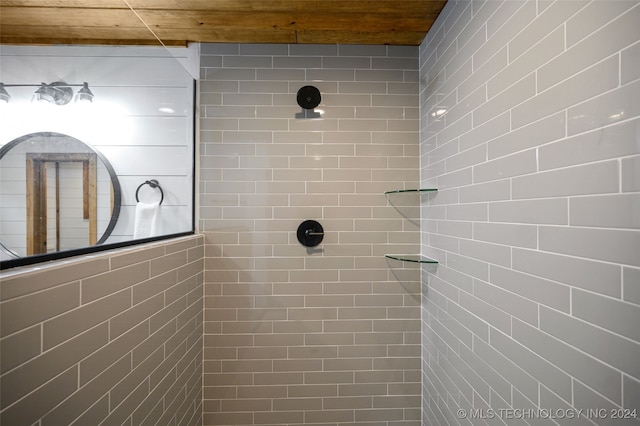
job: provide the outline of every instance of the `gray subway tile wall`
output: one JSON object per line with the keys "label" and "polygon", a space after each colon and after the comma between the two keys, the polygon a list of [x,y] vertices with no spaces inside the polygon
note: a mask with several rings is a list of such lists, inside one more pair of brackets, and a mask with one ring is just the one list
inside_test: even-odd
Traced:
{"label": "gray subway tile wall", "polygon": [[[386,199],[384,191],[417,187],[419,179],[418,47],[364,46],[230,45],[202,44],[201,123],[201,196],[200,227],[206,237],[204,343],[204,425],[363,424],[420,425],[420,269],[385,259],[384,253],[419,251],[417,199]],[[322,244],[314,249],[304,248],[296,239],[296,227],[306,219],[320,220],[326,232]],[[321,116],[307,118],[296,102],[296,91],[304,85],[316,85],[322,94]]]}
{"label": "gray subway tile wall", "polygon": [[[422,251],[440,261],[437,270],[422,270],[423,297],[423,424],[593,424],[639,424],[640,350],[638,289],[640,285],[640,227],[638,212],[638,116],[639,40],[640,3],[634,2],[493,2],[449,1],[420,48],[421,114],[421,180],[442,189],[422,205]],[[617,414],[627,415],[623,420],[611,419]]]}
{"label": "gray subway tile wall", "polygon": [[1,396],[0,423],[8,425],[72,425],[125,424],[129,425],[160,424],[200,425],[202,405],[202,349],[204,249],[202,236],[194,236],[60,262],[41,267],[11,270],[2,274],[0,300],[0,324]]}
{"label": "gray subway tile wall", "polygon": [[[640,6],[636,1],[536,2],[450,0],[420,48],[391,46],[202,44],[200,92],[199,225],[202,235],[63,262],[36,272],[3,274],[0,299],[0,423],[10,425],[170,424],[175,425],[349,425],[542,424],[640,424],[640,219],[640,151],[638,147],[640,55]],[[321,119],[308,117],[295,103],[296,90],[306,84],[318,85],[323,97]],[[318,248],[306,250],[295,238],[297,224],[312,217],[325,225],[325,239]],[[441,264],[422,268],[383,258],[385,253],[421,252],[437,259]],[[386,190],[437,186],[437,195],[382,195]]]}

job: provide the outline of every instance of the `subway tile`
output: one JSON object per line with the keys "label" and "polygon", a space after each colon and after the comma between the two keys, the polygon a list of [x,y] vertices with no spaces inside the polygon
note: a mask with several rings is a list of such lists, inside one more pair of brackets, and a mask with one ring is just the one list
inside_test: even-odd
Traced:
{"label": "subway tile", "polygon": [[115,338],[152,315],[164,307],[164,299],[162,295],[159,295],[155,297],[147,300],[113,317],[109,322],[110,328],[110,337],[111,339]]}
{"label": "subway tile", "polygon": [[506,116],[505,120],[508,121],[508,114],[504,114],[518,105],[522,104],[536,94],[536,84],[537,80],[535,75],[531,73],[500,93],[491,98],[485,103],[473,112],[473,121],[475,126],[491,121],[498,116]]}
{"label": "subway tile", "polygon": [[640,156],[635,156],[630,158],[625,158],[621,160],[621,186],[622,192],[629,192],[636,191],[640,190]]}
{"label": "subway tile", "polygon": [[459,137],[459,150],[464,151],[496,138],[509,132],[509,118],[508,114],[503,114],[497,113],[481,122],[477,122],[474,115],[474,127],[472,131],[467,132]]}
{"label": "subway tile", "polygon": [[[496,42],[503,42],[506,40],[510,40],[520,33],[520,29],[535,20],[537,11],[535,5],[523,4],[511,4],[507,3],[499,6],[493,15],[487,19],[487,29],[489,36],[496,36]],[[535,36],[538,32],[549,33],[543,30],[545,24],[544,20],[539,20],[536,25],[529,29],[530,37],[534,39],[540,39]],[[526,40],[526,34],[519,36]]]}
{"label": "subway tile", "polygon": [[490,270],[491,283],[509,291],[536,302],[564,312],[569,314],[571,303],[571,292],[570,287],[532,275],[525,274],[509,269],[491,265]]}
{"label": "subway tile", "polygon": [[538,397],[538,382],[531,376],[509,358],[500,353],[494,348],[485,342],[474,339],[473,351],[485,363],[508,381],[516,389],[532,401],[537,401]]}
{"label": "subway tile", "polygon": [[[221,399],[226,399],[238,397],[243,399],[246,398],[282,398],[287,396],[287,386],[239,386],[236,388],[219,388],[223,391],[219,395]],[[210,391],[218,393],[215,388]],[[215,395],[211,395],[212,398]]]}
{"label": "subway tile", "polygon": [[569,228],[544,226],[539,228],[539,250],[549,251],[567,255],[572,255],[597,260],[613,262],[633,266],[640,266],[640,258],[636,255],[640,249],[640,237],[635,231],[596,229],[598,228]]}
{"label": "subway tile", "polygon": [[[489,399],[489,386],[470,365],[462,359],[458,354],[453,353],[448,356],[446,361],[450,364],[452,368],[464,377],[467,382],[471,385],[474,391],[480,398]],[[438,387],[443,387],[441,381],[435,373],[431,374]],[[436,391],[433,395],[437,395]]]}
{"label": "subway tile", "polygon": [[[475,204],[451,205],[446,206],[446,219],[449,220],[484,221],[488,220],[488,211],[486,203],[477,203]],[[434,210],[430,206],[429,211]]]}
{"label": "subway tile", "polygon": [[460,305],[455,303],[447,303],[446,310],[451,317],[469,330],[476,336],[485,341],[488,341],[489,331],[489,327],[487,323],[476,315],[475,315]]}
{"label": "subway tile", "polygon": [[567,30],[567,42],[568,46],[572,46],[577,43],[582,41],[589,36],[622,14],[628,9],[634,5],[634,2],[618,2],[611,7],[607,7],[606,3],[596,2],[588,5],[568,20],[566,24]]}
{"label": "subway tile", "polygon": [[607,263],[537,251],[520,249],[513,249],[513,268],[531,275],[535,275],[545,278],[588,290],[615,297],[621,297],[621,276],[619,266]]}
{"label": "subway tile", "polygon": [[563,52],[564,48],[564,29],[561,27],[544,35],[543,38],[532,40],[527,40],[528,47],[534,46],[524,52],[520,51],[516,41],[514,40],[515,44],[509,44],[510,64],[487,82],[487,90],[490,97],[504,90],[540,67],[551,59]]}
{"label": "subway tile", "polygon": [[[83,418],[79,415],[85,410],[92,406],[94,402],[101,401],[102,396],[131,370],[129,358],[124,358],[108,368],[99,376],[94,380],[74,393],[60,405],[43,417],[42,421],[43,425],[52,426],[60,424],[71,424],[76,417]],[[101,420],[108,414],[108,406],[106,410],[96,409],[95,412],[88,415],[95,416]],[[87,413],[91,413],[90,409]]]}
{"label": "subway tile", "polygon": [[27,363],[3,376],[2,395],[3,403],[8,406],[72,366],[108,342],[106,324],[94,328],[75,337],[63,345],[57,347],[31,360]]}
{"label": "subway tile", "polygon": [[163,256],[165,252],[164,247],[157,247],[141,250],[135,250],[127,251],[121,255],[112,256],[110,259],[111,268],[116,269],[152,259]]}
{"label": "subway tile", "polygon": [[[457,153],[457,143],[452,142],[445,145],[446,147],[450,148],[448,153],[444,153],[443,158],[445,161],[447,172],[463,169],[472,166],[483,163],[487,160],[487,144],[483,144],[459,153]],[[433,159],[433,154],[428,157]]]}
{"label": "subway tile", "polygon": [[526,224],[514,224],[484,223],[474,223],[473,237],[478,240],[518,247],[533,248],[537,248],[537,228]]}
{"label": "subway tile", "polygon": [[511,265],[511,248],[507,246],[472,240],[463,239],[459,241],[460,253],[472,258],[492,264],[502,265],[508,267]]}
{"label": "subway tile", "polygon": [[557,367],[545,360],[537,354],[524,346],[501,333],[492,329],[490,333],[491,346],[515,363],[529,374],[553,391],[562,398],[567,401],[571,401],[572,389],[572,381],[570,376]]}
{"label": "subway tile", "polygon": [[459,203],[471,203],[508,200],[511,199],[511,189],[512,185],[509,179],[503,179],[505,180],[500,180],[466,186],[459,188]]}
{"label": "subway tile", "polygon": [[492,222],[506,222],[528,224],[545,224],[564,225],[568,224],[568,204],[566,199],[541,199],[537,200],[519,200],[488,203],[488,219]]}
{"label": "subway tile", "polygon": [[[571,135],[592,130],[605,131],[604,140],[605,144],[596,152],[604,155],[619,151],[629,150],[629,143],[628,138],[635,140],[633,131],[629,132],[628,128],[608,130],[600,127],[615,124],[627,119],[637,118],[640,114],[640,110],[634,101],[640,92],[640,82],[636,81],[596,97],[573,107],[568,110],[568,134]],[[610,140],[610,132],[615,137],[617,132],[622,133],[618,136],[625,138],[620,142],[614,139]],[[595,155],[591,152],[596,149],[591,141],[592,148],[586,154]],[[637,123],[629,124],[633,130]]]}
{"label": "subway tile", "polygon": [[475,278],[486,280],[488,279],[488,264],[484,262],[462,255],[456,255],[448,252],[447,257],[447,265],[452,269]]}
{"label": "subway tile", "polygon": [[471,168],[464,169],[454,172],[442,174],[438,177],[437,182],[437,187],[441,190],[445,190],[449,188],[459,188],[457,187],[468,185],[473,183],[472,170]]}
{"label": "subway tile", "polygon": [[513,324],[513,338],[543,358],[552,363],[581,382],[593,388],[611,400],[621,403],[622,393],[622,376],[620,372],[598,361],[561,341],[542,332],[522,322],[515,320]]}
{"label": "subway tile", "polygon": [[64,264],[56,267],[42,269],[30,273],[2,276],[2,295],[0,296],[2,301],[8,300],[42,290],[65,284],[101,273],[109,270],[109,259],[101,258],[89,260],[81,260],[77,262],[71,262],[67,265]]}
{"label": "subway tile", "polygon": [[371,61],[372,68],[378,70],[385,70],[402,69],[413,70],[417,69],[418,63],[418,58],[414,56],[406,57],[395,57],[391,55],[387,58],[373,57]]}
{"label": "subway tile", "polygon": [[4,373],[25,362],[41,354],[41,334],[42,332],[40,324],[32,327],[22,330],[10,336],[3,338],[0,342],[0,370]]}
{"label": "subway tile", "polygon": [[[537,71],[538,77],[538,90],[544,90],[549,87],[614,54],[637,41],[637,32],[635,28],[637,22],[640,18],[640,10],[636,8],[622,14],[614,21],[596,30],[584,39],[570,47],[560,56],[546,64]],[[567,30],[567,36],[571,38],[571,33]],[[575,20],[579,22],[580,18],[576,16]]]}
{"label": "subway tile", "polygon": [[[446,123],[451,124],[472,113],[477,108],[486,102],[487,98],[486,93],[486,88],[482,86],[471,93],[458,103],[456,103],[452,95],[438,102],[437,104],[430,108],[426,119],[440,120],[444,119]],[[439,112],[444,112],[444,116],[438,117]]]}
{"label": "subway tile", "polygon": [[[510,122],[503,134],[491,127],[474,132],[469,121],[440,123],[422,118],[422,181],[433,181],[447,172],[443,164],[457,152],[458,138],[486,155],[475,163],[461,163],[463,168],[474,166],[480,173],[472,185],[460,183],[424,208],[423,235],[427,251],[438,243],[445,252],[427,296],[423,296],[423,315],[427,315],[424,334],[424,380],[426,408],[423,417],[435,423],[456,422],[447,403],[434,401],[444,395],[493,407],[517,406],[571,408],[571,404],[585,406],[599,404],[598,392],[620,404],[623,389],[616,383],[599,379],[613,372],[617,381],[623,372],[638,377],[630,362],[636,349],[621,335],[603,330],[622,324],[596,325],[561,314],[570,312],[570,291],[633,307],[634,290],[626,291],[626,285],[634,280],[637,262],[622,254],[623,248],[613,246],[614,239],[631,252],[637,252],[632,234],[606,229],[611,226],[627,227],[634,222],[624,214],[634,194],[618,194],[638,190],[635,153],[627,144],[635,138],[634,112],[619,124],[619,111],[635,82],[635,46],[627,47],[630,33],[604,44],[608,30],[638,12],[637,8],[622,18],[630,3],[607,8],[598,3],[524,3],[480,6],[479,11],[466,4],[447,8],[420,49],[422,107],[427,111],[444,99],[452,100],[455,112],[470,94],[497,96],[527,76],[537,79],[537,95],[521,104],[513,98],[481,106],[480,110],[508,106]],[[493,357],[506,347],[515,352],[500,356],[516,367],[507,371],[522,382],[521,389],[495,393],[481,377],[461,368],[474,393],[445,375],[447,360],[460,367],[454,351],[467,348],[444,333],[445,309],[480,321],[476,346],[491,348]],[[453,286],[482,275],[487,262],[493,263],[484,278],[539,306],[542,332]],[[495,256],[483,253],[477,241],[447,242],[431,236],[442,219],[469,220],[484,236],[487,244],[503,244],[506,257],[510,251],[512,265],[497,266]],[[492,179],[501,170],[482,163],[513,155],[526,155],[527,149],[538,156],[526,176],[510,175],[508,180],[478,185],[478,180]],[[493,224],[482,224],[488,220],[504,225],[537,225],[522,249],[505,234],[494,235]],[[513,322],[513,336],[554,361],[550,364],[510,338]],[[474,48],[467,40],[481,28],[486,34]],[[455,264],[468,255],[486,262]],[[463,39],[457,28],[470,20]],[[474,55],[467,63],[459,52]],[[452,288],[447,299],[440,293]],[[564,317],[571,320],[570,327],[563,323]],[[502,328],[505,337],[491,327]],[[617,200],[607,207],[605,200]],[[503,367],[498,360],[492,368]],[[471,65],[475,73],[466,72]]]}
{"label": "subway tile", "polygon": [[566,114],[562,112],[544,118],[540,120],[511,131],[488,142],[488,158],[491,159],[500,157],[526,149],[543,145],[545,143],[560,139],[566,136]]}
{"label": "subway tile", "polygon": [[636,79],[640,78],[640,76],[637,65],[640,61],[640,46],[637,45],[639,44],[635,44],[630,47],[626,49],[621,52],[621,83],[625,84]]}
{"label": "subway tile", "polygon": [[601,162],[537,173],[513,178],[512,191],[514,199],[556,197],[578,195],[588,195],[601,193],[618,192],[618,166],[616,161]]}
{"label": "subway tile", "polygon": [[640,305],[640,269],[628,268],[623,268],[623,300],[631,302]]}
{"label": "subway tile", "polygon": [[16,298],[3,302],[0,306],[0,335],[6,336],[65,312],[80,305],[80,286],[78,282],[71,282],[71,283],[40,292],[31,294],[25,297]]}
{"label": "subway tile", "polygon": [[459,290],[454,286],[444,280],[437,277],[432,277],[429,281],[429,292],[436,292],[449,299],[457,303],[459,299]]}
{"label": "subway tile", "polygon": [[149,264],[145,262],[138,264],[111,271],[108,273],[85,279],[81,282],[82,303],[87,303],[97,299],[103,297],[150,278]]}
{"label": "subway tile", "polygon": [[280,424],[293,424],[297,423],[299,424],[303,423],[304,413],[301,411],[292,411],[290,412],[284,411],[280,412],[254,412],[254,422],[257,424],[271,424],[275,425]]}
{"label": "subway tile", "polygon": [[153,355],[130,371],[125,378],[112,387],[109,393],[110,397],[110,404],[114,407],[119,405],[127,400],[128,396],[137,389],[139,385],[149,386],[149,376],[153,370],[163,363],[163,353],[160,351],[156,351]]}
{"label": "subway tile", "polygon": [[[92,351],[90,355],[82,360],[79,367],[81,384],[84,384],[94,378],[110,365],[130,351],[136,346],[141,343],[149,336],[148,323],[146,322],[137,326],[121,336],[98,349],[99,350]],[[99,326],[92,330],[98,330],[104,326]]]}
{"label": "subway tile", "polygon": [[622,390],[624,398],[622,406],[623,408],[631,410],[637,410],[639,405],[640,397],[640,381],[636,380],[625,375],[623,378],[623,390]]}
{"label": "subway tile", "polygon": [[482,360],[478,355],[466,347],[461,347],[460,352],[462,360],[474,370],[479,376],[483,380],[491,387],[491,389],[503,398],[510,401],[511,397],[510,398],[512,384],[510,383]]}
{"label": "subway tile", "polygon": [[474,224],[472,222],[454,221],[438,221],[437,226],[437,230],[438,234],[451,236],[453,237],[468,238],[468,239],[472,238],[473,232],[473,228]]}
{"label": "subway tile", "polygon": [[538,322],[538,305],[528,299],[504,290],[501,288],[475,279],[474,284],[474,295],[485,302],[529,323],[537,326]]}
{"label": "subway tile", "polygon": [[[377,81],[388,82],[404,82],[405,77],[405,73],[400,69],[374,69],[370,70],[364,69],[356,69],[355,72],[355,81],[366,81],[373,82]],[[348,78],[343,79],[348,81]]]}
{"label": "subway tile", "polygon": [[[437,133],[436,139],[438,146],[440,146],[446,143],[457,139],[462,135],[468,135],[468,132],[472,130],[473,126],[472,118],[471,114],[469,114]],[[482,140],[476,143],[476,139],[470,135],[466,137],[468,142],[464,145],[465,149],[467,149],[480,144]],[[487,131],[493,130],[486,126],[481,126],[475,132],[475,134],[480,134]]]}
{"label": "subway tile", "polygon": [[539,93],[527,102],[514,107],[511,111],[511,122],[513,128],[517,128],[560,111],[617,87],[619,70],[617,58],[609,58],[577,74],[570,79]]}
{"label": "subway tile", "polygon": [[[78,374],[77,368],[69,368],[56,377],[15,404],[9,407],[0,414],[0,418],[4,424],[30,424],[37,423],[38,419],[61,402],[68,396],[72,394],[77,388]],[[3,403],[9,404],[3,398]]]}
{"label": "subway tile", "polygon": [[[601,361],[610,365],[634,377],[638,377],[640,369],[636,361],[640,355],[640,344],[634,342],[575,318],[541,306],[540,311],[540,329],[564,342],[581,350]],[[610,348],[618,348],[612,352]]]}
{"label": "subway tile", "polygon": [[492,305],[487,303],[480,299],[465,292],[460,293],[460,306],[483,321],[507,334],[511,335],[511,316],[505,312],[496,308]]}
{"label": "subway tile", "polygon": [[[578,409],[588,410],[590,408],[604,409],[606,413],[610,413],[618,407],[618,406],[610,402],[610,401],[594,391],[590,388],[577,381],[574,381],[574,396],[573,405]],[[611,425],[620,424],[619,421],[608,418],[607,419],[603,419],[598,423]],[[637,423],[634,419],[633,423],[629,421],[629,424]]]}
{"label": "subway tile", "polygon": [[44,350],[51,348],[59,344],[80,334],[122,312],[131,306],[131,291],[126,289],[91,303],[83,305],[76,309],[69,310],[61,315],[60,315],[43,323],[43,333],[42,342]]}
{"label": "subway tile", "polygon": [[260,334],[254,336],[254,346],[297,346],[301,345],[305,338],[305,336],[301,334],[287,334],[289,333],[281,334],[282,333],[277,334]]}
{"label": "subway tile", "polygon": [[640,317],[640,307],[635,305],[576,289],[572,291],[572,315],[586,321],[631,339],[636,342],[640,342],[640,334],[636,328],[635,325]]}
{"label": "subway tile", "polygon": [[234,412],[230,413],[214,413],[205,411],[202,417],[203,423],[208,424],[217,425],[240,424],[251,424],[253,421],[253,413],[243,413],[245,412],[237,413]]}
{"label": "subway tile", "polygon": [[[473,338],[471,333],[464,327],[455,320],[450,317],[443,309],[438,314],[438,321],[432,320],[431,323],[432,328],[436,331],[446,329],[448,333],[454,336],[459,342],[468,347],[472,347],[472,342]],[[447,333],[443,333],[442,336],[448,335]]]}
{"label": "subway tile", "polygon": [[474,166],[473,171],[474,181],[476,183],[533,173],[537,171],[537,152],[534,150],[528,150],[523,152],[487,162]]}
{"label": "subway tile", "polygon": [[240,44],[212,43],[203,43],[201,49],[201,53],[204,55],[235,55],[239,54]]}
{"label": "subway tile", "polygon": [[618,194],[616,195],[610,195],[586,197],[579,197],[570,199],[570,224],[574,226],[583,226],[613,228],[627,228],[636,229],[640,228],[640,217],[634,214],[640,207],[640,196],[636,194]]}
{"label": "subway tile", "polygon": [[[47,381],[40,389],[28,394],[21,400],[32,406],[32,398],[37,398],[43,411],[25,409],[22,401],[12,407],[21,411],[20,416],[27,414],[40,417],[68,396],[70,397],[40,421],[44,424],[79,424],[84,422],[97,423],[105,419],[108,414],[108,401],[101,396],[128,374],[132,363],[131,346],[128,352],[120,352],[122,348],[108,345],[109,330],[105,321],[123,311],[131,305],[132,294],[130,286],[120,291],[78,307],[77,303],[65,312],[45,321],[42,332],[38,326],[38,334],[44,337],[45,352],[35,357],[25,358],[29,353],[20,354],[23,358],[19,385],[10,385],[13,379],[10,372],[3,377],[3,398],[7,396],[8,388],[4,386],[5,382],[9,384],[13,392],[21,392],[28,387],[34,389]],[[185,353],[176,344],[181,340],[187,345],[195,345],[189,356],[197,357],[198,350],[197,339],[190,338],[184,339],[185,333],[198,333],[193,321],[185,323],[187,317],[175,319],[173,332],[176,324],[186,323],[178,333],[184,333],[178,337],[166,337],[171,328],[164,329],[155,336],[156,350],[166,341],[168,351],[178,348],[172,356]],[[83,371],[82,366],[96,354],[103,352],[104,348],[112,349],[117,360],[112,363],[108,361],[95,378],[87,383],[89,371]],[[107,421],[114,421],[119,423],[129,417],[142,397],[148,396],[148,389],[132,394],[130,402],[117,409]],[[176,251],[186,253],[202,245],[202,238],[193,238],[188,241],[171,242],[162,246],[161,251],[170,253]],[[167,294],[168,300],[178,300],[177,291],[197,292],[196,276],[203,274],[192,275],[185,268],[183,273],[193,277],[170,290]],[[64,374],[48,381],[51,375],[56,375],[69,365],[74,376],[69,382],[75,392],[79,384],[85,384],[83,388],[72,394],[60,388],[57,382]],[[174,357],[171,367],[177,366],[176,375],[178,379],[177,386],[186,381],[189,370],[195,365],[186,359],[178,364]],[[140,257],[133,255],[131,262],[144,261],[156,257],[160,252],[155,245],[149,248],[149,253],[144,253],[144,249],[140,249]],[[75,268],[72,261],[68,266],[62,266],[61,271],[68,268],[70,285],[79,286],[74,277]],[[184,411],[178,399],[166,408],[173,410],[170,416],[178,410],[180,417]],[[58,399],[50,406],[50,397],[45,392],[54,387]],[[96,318],[84,318],[87,310],[100,313]],[[73,329],[63,324],[70,321],[79,325]],[[191,318],[197,310],[197,304],[190,311],[186,311]],[[139,346],[135,349],[145,358],[143,347]],[[125,260],[124,254],[116,254],[114,259]],[[16,339],[26,334],[15,334],[9,339]],[[143,304],[150,303],[151,299],[143,297]],[[8,418],[9,411],[4,411],[3,419]],[[19,362],[15,359],[8,357],[8,362]],[[158,364],[148,358],[150,365]],[[156,355],[162,355],[162,351],[156,351]],[[140,318],[131,318],[134,323]],[[28,422],[30,424],[38,421],[35,419]],[[167,376],[168,380],[173,380],[172,376]],[[139,381],[132,377],[129,381]],[[101,322],[97,327],[89,328]],[[150,398],[156,397],[155,392]],[[24,341],[25,349],[28,343]]]}
{"label": "subway tile", "polygon": [[[567,412],[571,411],[576,413],[575,417],[569,420],[565,420],[563,423],[570,425],[576,425],[584,424],[588,421],[584,413],[582,413],[574,408],[567,402],[560,398],[544,386],[540,386],[540,407],[547,410],[557,410],[554,412]],[[553,421],[549,419],[549,423]]]}
{"label": "subway tile", "polygon": [[450,251],[455,253],[459,252],[458,248],[459,242],[459,238],[450,237],[437,234],[431,234],[429,237],[429,243],[431,247],[442,250]]}

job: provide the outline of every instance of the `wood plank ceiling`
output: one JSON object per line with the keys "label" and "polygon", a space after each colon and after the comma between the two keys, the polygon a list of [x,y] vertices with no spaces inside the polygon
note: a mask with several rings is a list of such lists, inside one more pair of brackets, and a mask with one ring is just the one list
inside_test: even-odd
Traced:
{"label": "wood plank ceiling", "polygon": [[121,45],[158,44],[158,37],[165,45],[176,46],[185,45],[190,42],[345,44],[419,45],[445,4],[447,0],[0,0],[0,44],[96,44]]}

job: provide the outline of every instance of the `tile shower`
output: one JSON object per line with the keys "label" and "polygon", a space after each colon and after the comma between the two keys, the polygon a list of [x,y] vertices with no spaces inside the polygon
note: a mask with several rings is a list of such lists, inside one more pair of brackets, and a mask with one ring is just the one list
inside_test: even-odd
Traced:
{"label": "tile shower", "polygon": [[640,137],[639,128],[640,66],[640,4],[636,2],[457,2],[449,3],[421,46],[421,176],[423,183],[438,186],[438,196],[423,208],[423,252],[440,260],[436,274],[423,277],[423,424],[453,424],[489,420],[490,408],[499,423],[522,424],[527,420],[535,424],[639,424],[640,394],[640,212]]}
{"label": "tile shower", "polygon": [[[201,56],[201,230],[205,236],[204,365],[203,424],[337,424],[382,422],[420,424],[420,269],[385,259],[384,253],[417,252],[419,245],[418,221],[389,204],[384,191],[418,186],[418,49],[414,47],[370,46],[223,45],[203,44]],[[323,243],[312,250],[301,246],[295,235],[298,225],[308,218],[321,222],[325,233]],[[323,99],[315,111],[321,118],[305,118],[294,97],[299,87],[316,84]]]}
{"label": "tile shower", "polygon": [[[48,270],[2,277],[2,407],[2,424],[202,424],[438,425],[471,423],[466,416],[517,409],[605,409],[607,414],[640,408],[640,279],[638,106],[640,70],[640,6],[635,2],[449,2],[421,48],[366,46],[201,45],[199,227],[202,235],[59,263]],[[382,195],[385,190],[436,185],[437,195],[423,196],[421,231],[412,209]],[[293,94],[304,84],[316,84],[323,96],[323,120],[301,119]],[[294,238],[297,225],[306,218],[321,221],[327,234],[319,250],[306,251]],[[441,261],[437,268],[418,268],[384,259],[384,253],[420,251]],[[536,424],[570,424],[569,420],[537,419]],[[515,420],[493,418],[495,424],[514,424]],[[610,421],[592,416],[591,422],[610,425]],[[639,424],[633,418],[616,424]]]}

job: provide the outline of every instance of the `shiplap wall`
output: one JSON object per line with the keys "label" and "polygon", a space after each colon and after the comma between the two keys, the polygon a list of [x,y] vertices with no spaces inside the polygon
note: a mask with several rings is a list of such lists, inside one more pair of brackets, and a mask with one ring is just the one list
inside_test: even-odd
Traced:
{"label": "shiplap wall", "polygon": [[440,189],[423,209],[423,251],[441,261],[435,274],[423,274],[423,424],[556,424],[637,424],[640,407],[640,137],[640,4],[636,1],[449,1],[420,49],[422,182]]}
{"label": "shiplap wall", "polygon": [[[133,234],[136,188],[147,179],[157,179],[163,188],[164,198],[162,206],[163,232],[167,234],[188,231],[192,229],[192,214],[194,82],[192,77],[181,63],[190,61],[194,53],[192,49],[184,49],[178,53],[185,61],[180,61],[166,49],[151,47],[128,47],[66,46],[50,47],[28,46],[0,46],[1,80],[4,84],[47,83],[61,80],[71,84],[88,82],[95,97],[91,105],[68,104],[64,106],[38,105],[30,103],[35,87],[7,87],[12,97],[9,104],[0,107],[0,146],[26,134],[37,132],[58,132],[72,136],[90,145],[105,155],[117,173],[122,189],[122,207],[118,223],[108,243],[132,239]],[[152,201],[157,194],[141,190],[141,201]]]}

